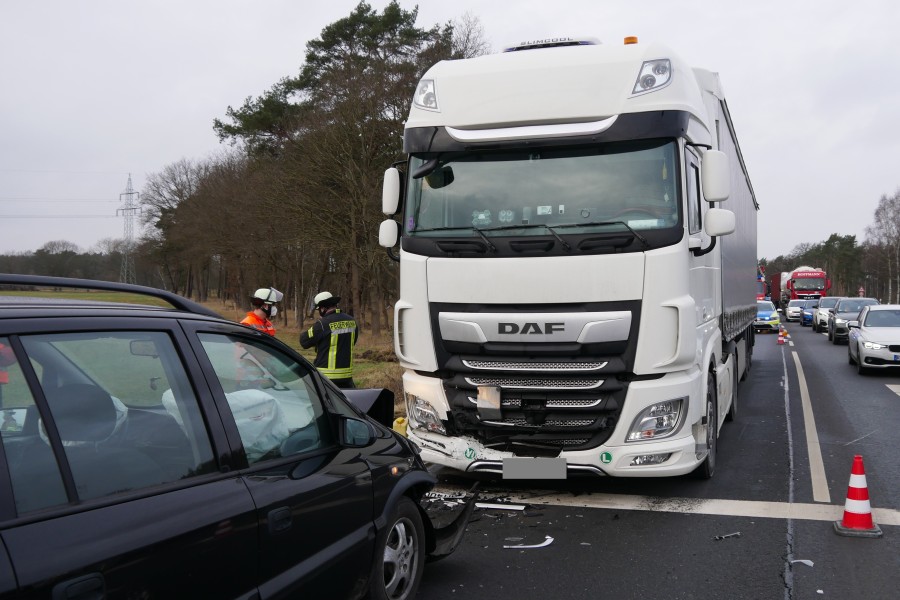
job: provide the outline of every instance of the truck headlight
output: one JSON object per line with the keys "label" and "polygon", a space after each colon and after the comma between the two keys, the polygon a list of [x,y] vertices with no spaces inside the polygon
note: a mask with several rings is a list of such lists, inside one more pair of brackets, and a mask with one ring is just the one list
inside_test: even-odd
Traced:
{"label": "truck headlight", "polygon": [[414,94],[413,102],[417,107],[432,111],[439,112],[439,108],[437,98],[437,94],[434,80],[430,79],[421,79]]}
{"label": "truck headlight", "polygon": [[870,342],[869,343],[868,341],[863,343],[863,345],[866,349],[879,350],[885,348],[886,346],[878,343]]}
{"label": "truck headlight", "polygon": [[646,61],[643,63],[632,91],[632,95],[640,94],[660,89],[671,83],[672,73],[671,63],[669,59],[655,59],[657,60]]}
{"label": "truck headlight", "polygon": [[437,412],[431,404],[425,400],[412,394],[406,394],[407,413],[410,420],[410,425],[414,427],[441,434],[446,436],[446,429],[440,419]]}
{"label": "truck headlight", "polygon": [[685,399],[680,398],[663,402],[652,405],[641,412],[635,419],[626,438],[626,442],[654,440],[666,437],[674,433],[680,422]]}

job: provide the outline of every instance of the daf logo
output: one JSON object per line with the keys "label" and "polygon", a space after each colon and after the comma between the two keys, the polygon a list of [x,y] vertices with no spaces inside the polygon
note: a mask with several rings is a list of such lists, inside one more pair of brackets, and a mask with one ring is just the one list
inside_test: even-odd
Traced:
{"label": "daf logo", "polygon": [[565,327],[565,323],[560,322],[554,323],[543,323],[543,329],[541,323],[527,322],[522,324],[514,323],[501,323],[498,323],[498,334],[538,334],[549,335],[558,332],[564,331]]}

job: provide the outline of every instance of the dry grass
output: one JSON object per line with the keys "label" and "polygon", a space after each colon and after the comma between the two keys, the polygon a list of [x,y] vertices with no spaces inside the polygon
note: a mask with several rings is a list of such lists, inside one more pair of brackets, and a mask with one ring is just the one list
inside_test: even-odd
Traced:
{"label": "dry grass", "polygon": [[[354,379],[357,387],[372,388],[387,388],[395,394],[395,415],[400,416],[405,414],[405,407],[402,401],[402,370],[394,353],[392,335],[386,331],[375,337],[371,332],[363,331],[355,348],[354,361]],[[312,362],[315,356],[314,350],[301,349],[299,342],[300,328],[286,326],[280,319],[276,319],[276,337]],[[207,306],[229,320],[241,321],[246,314],[247,310],[236,310],[217,302],[210,302]]]}

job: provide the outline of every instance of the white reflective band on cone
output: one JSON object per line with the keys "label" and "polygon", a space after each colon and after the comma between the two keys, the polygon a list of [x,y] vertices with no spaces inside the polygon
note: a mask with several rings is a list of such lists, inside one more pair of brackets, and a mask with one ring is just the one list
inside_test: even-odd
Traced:
{"label": "white reflective band on cone", "polygon": [[847,498],[845,505],[845,511],[857,514],[868,514],[872,512],[870,502],[867,500],[854,500]]}
{"label": "white reflective band on cone", "polygon": [[849,487],[856,488],[867,488],[866,480],[866,476],[863,474],[851,474],[849,482]]}

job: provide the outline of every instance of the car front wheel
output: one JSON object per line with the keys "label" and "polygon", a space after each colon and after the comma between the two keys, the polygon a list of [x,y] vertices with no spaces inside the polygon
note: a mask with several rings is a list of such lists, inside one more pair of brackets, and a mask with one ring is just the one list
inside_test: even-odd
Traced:
{"label": "car front wheel", "polygon": [[414,598],[423,573],[425,559],[424,540],[424,528],[421,516],[413,501],[403,496],[398,503],[386,527],[378,534],[375,556],[370,577],[370,590],[369,598],[373,600],[407,600]]}

